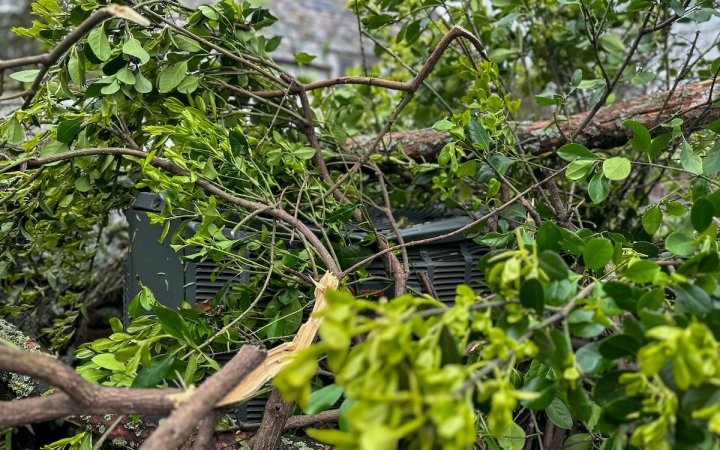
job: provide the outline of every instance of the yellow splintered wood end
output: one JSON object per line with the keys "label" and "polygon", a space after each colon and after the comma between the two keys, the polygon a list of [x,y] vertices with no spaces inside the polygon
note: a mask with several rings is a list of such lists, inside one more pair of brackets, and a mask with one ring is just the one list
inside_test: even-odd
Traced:
{"label": "yellow splintered wood end", "polygon": [[314,340],[323,319],[315,316],[327,307],[325,299],[325,291],[337,289],[340,280],[328,271],[316,284],[315,295],[315,303],[311,318],[300,327],[293,341],[282,344],[270,350],[265,360],[249,374],[220,401],[216,406],[223,406],[234,403],[242,402],[252,397],[265,383],[269,381],[288,364],[296,353],[310,346]]}

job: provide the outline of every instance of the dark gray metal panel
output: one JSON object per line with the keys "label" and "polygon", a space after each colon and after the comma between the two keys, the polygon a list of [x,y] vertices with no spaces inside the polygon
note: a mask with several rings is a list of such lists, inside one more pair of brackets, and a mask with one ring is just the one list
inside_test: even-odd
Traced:
{"label": "dark gray metal panel", "polygon": [[163,224],[151,224],[148,212],[161,212],[164,203],[159,196],[141,194],[127,214],[129,229],[130,246],[127,258],[125,283],[126,301],[131,301],[140,291],[140,282],[149,288],[161,303],[172,308],[178,308],[185,297],[185,289],[186,279],[184,267],[178,255],[170,246],[168,241],[179,226],[179,222],[171,221],[165,243],[159,243],[163,228]]}

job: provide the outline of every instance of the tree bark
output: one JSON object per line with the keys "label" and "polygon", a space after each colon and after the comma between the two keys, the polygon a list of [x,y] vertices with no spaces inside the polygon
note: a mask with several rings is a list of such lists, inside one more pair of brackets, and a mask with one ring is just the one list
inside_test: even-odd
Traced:
{"label": "tree bark", "polygon": [[292,404],[284,401],[276,387],[273,390],[265,408],[264,415],[259,429],[250,446],[252,450],[274,450],[278,448],[285,425],[292,411]]}
{"label": "tree bark", "polygon": [[[712,107],[709,97],[713,80],[707,80],[687,84],[675,90],[675,92],[661,91],[629,100],[621,101],[602,107],[590,123],[578,135],[575,141],[590,148],[607,149],[625,144],[633,135],[622,123],[628,119],[637,121],[650,130],[653,136],[667,130],[655,125],[676,117],[682,118],[685,131],[694,131],[714,120],[720,118],[720,109]],[[550,120],[517,124],[516,136],[526,152],[538,154],[553,151],[567,142],[566,136],[570,136],[589,113],[584,112],[572,116],[555,124]],[[415,130],[391,133],[387,135],[389,152],[401,147],[407,156],[417,161],[433,161],[450,138],[447,132],[427,128]],[[361,153],[374,139],[362,138],[347,144],[351,153]]]}

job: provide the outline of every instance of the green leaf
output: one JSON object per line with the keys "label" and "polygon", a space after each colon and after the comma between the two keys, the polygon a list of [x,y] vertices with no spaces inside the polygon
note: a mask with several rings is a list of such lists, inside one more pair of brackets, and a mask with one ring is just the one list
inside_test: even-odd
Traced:
{"label": "green leaf", "polygon": [[306,414],[317,414],[332,408],[341,397],[344,391],[344,388],[335,384],[331,384],[315,391],[310,395],[310,399],[307,407],[302,410]]}
{"label": "green leaf", "polygon": [[650,134],[643,124],[632,120],[627,120],[623,123],[626,127],[633,131],[634,136],[629,142],[634,148],[640,151],[645,152],[649,150],[651,143],[651,138]]}
{"label": "green leaf", "polygon": [[433,124],[433,129],[439,131],[449,131],[455,126],[454,123],[447,119],[441,119]]}
{"label": "green leaf", "polygon": [[82,59],[78,56],[77,52],[72,52],[73,56],[71,58],[68,63],[68,72],[73,82],[77,86],[83,86],[85,83],[85,77],[84,58]]}
{"label": "green leaf", "polygon": [[610,185],[608,180],[601,172],[597,172],[591,179],[588,185],[588,194],[594,204],[598,204],[606,199],[610,192]]}
{"label": "green leaf", "polygon": [[358,244],[351,244],[337,252],[338,261],[342,268],[348,268],[368,257],[374,253],[371,250]]}
{"label": "green leaf", "polygon": [[305,52],[301,52],[294,55],[294,59],[297,63],[302,65],[306,65],[313,61],[316,57],[315,55],[312,55]]}
{"label": "green leaf", "polygon": [[573,73],[572,77],[571,78],[571,85],[573,88],[577,88],[580,84],[582,82],[583,72],[581,69],[576,69]]}
{"label": "green leaf", "polygon": [[190,75],[185,78],[181,81],[177,87],[178,92],[185,94],[190,94],[198,88],[200,79],[196,76]]}
{"label": "green leaf", "polygon": [[142,74],[139,70],[135,75],[135,80],[134,89],[139,93],[143,94],[151,92],[153,87],[151,82],[146,78]]}
{"label": "green leaf", "polygon": [[594,238],[585,244],[583,252],[583,260],[585,266],[594,269],[602,269],[611,259],[614,252],[614,248],[612,242],[606,238]]}
{"label": "green leaf", "polygon": [[687,256],[691,254],[694,248],[694,239],[689,233],[683,232],[674,232],[667,236],[665,243],[666,248],[676,255],[681,256]]}
{"label": "green leaf", "polygon": [[713,308],[712,300],[705,290],[695,284],[683,283],[673,287],[676,295],[675,304],[676,302],[676,309],[678,313],[685,313],[704,314],[710,312]]}
{"label": "green leaf", "polygon": [[574,143],[569,143],[564,145],[557,150],[557,155],[561,158],[567,161],[572,161],[578,158],[582,158],[586,159],[597,160],[598,158],[595,154],[586,147],[580,144]]}
{"label": "green leaf", "polygon": [[547,250],[539,253],[538,258],[539,266],[552,282],[564,279],[567,275],[568,267],[564,260],[557,253]]}
{"label": "green leaf", "polygon": [[574,434],[567,437],[564,441],[562,449],[565,450],[592,450],[595,448],[593,444],[593,439],[592,435],[585,433],[578,434]]}
{"label": "green leaf", "polygon": [[608,159],[603,162],[603,173],[607,179],[615,181],[625,179],[630,174],[631,168],[631,163],[627,158],[621,157],[614,157]]}
{"label": "green leaf", "polygon": [[143,65],[148,62],[150,58],[149,54],[135,38],[131,37],[125,42],[122,48],[123,53],[138,58]]}
{"label": "green leaf", "polygon": [[525,307],[534,309],[538,314],[542,314],[544,309],[544,292],[543,287],[539,280],[535,278],[525,279],[522,285],[519,293],[520,303]]}
{"label": "green leaf", "polygon": [[599,39],[600,46],[605,50],[611,53],[622,53],[626,50],[624,44],[619,36],[610,34],[603,34]]}
{"label": "green leaf", "polygon": [[129,67],[126,66],[121,69],[115,74],[117,80],[127,85],[135,85],[136,79],[132,71]]}
{"label": "green leaf", "polygon": [[680,155],[680,159],[681,165],[686,171],[695,175],[701,175],[703,170],[702,160],[693,150],[689,143],[685,141],[683,144],[683,148]]}
{"label": "green leaf", "polygon": [[58,125],[57,130],[57,139],[58,141],[66,144],[70,144],[79,132],[82,124],[82,120],[78,119],[73,120],[64,120]]}
{"label": "green leaf", "polygon": [[91,190],[91,185],[88,177],[86,176],[83,176],[76,178],[74,184],[76,189],[80,192],[87,192]]}
{"label": "green leaf", "polygon": [[155,305],[152,309],[156,315],[161,326],[164,332],[182,341],[187,342],[189,341],[190,333],[186,323],[180,315],[175,311],[161,305]]}
{"label": "green leaf", "polygon": [[567,399],[571,410],[575,418],[585,422],[589,420],[592,414],[592,410],[586,391],[579,385],[574,389],[569,389],[567,392]]}
{"label": "green leaf", "polygon": [[564,429],[571,429],[573,424],[572,417],[568,408],[559,398],[555,398],[545,410],[552,423],[558,427]]}
{"label": "green leaf", "polygon": [[154,388],[159,384],[171,373],[171,369],[175,360],[174,355],[170,354],[153,356],[149,367],[145,367],[140,370],[133,381],[132,386],[134,388]]}
{"label": "green leaf", "polygon": [[489,135],[483,126],[473,117],[466,125],[464,129],[465,135],[470,141],[474,145],[478,146],[480,149],[487,150],[489,149],[491,140]]}
{"label": "green leaf", "polygon": [[116,81],[118,80],[114,80],[109,84],[105,85],[100,91],[102,94],[107,95],[111,95],[119,91],[120,89],[120,84]]}
{"label": "green leaf", "polygon": [[187,68],[188,64],[187,61],[182,61],[165,67],[158,76],[158,91],[161,93],[168,93],[177,87],[185,77],[187,73]]}
{"label": "green leaf", "polygon": [[592,169],[594,164],[593,160],[582,159],[578,159],[573,161],[569,163],[566,169],[566,177],[572,181],[579,180],[585,177]]}
{"label": "green leaf", "polygon": [[655,159],[660,153],[665,148],[672,138],[672,132],[668,132],[657,136],[653,139],[650,146],[647,151],[648,158],[651,160]]}
{"label": "green leaf", "polygon": [[552,401],[555,397],[556,387],[555,381],[550,379],[545,376],[537,376],[527,380],[522,390],[539,394],[538,396],[532,399],[521,401],[522,405],[533,410],[541,410],[546,408]]}
{"label": "green leaf", "polygon": [[634,356],[642,345],[634,338],[625,334],[620,334],[608,337],[602,340],[599,345],[599,353],[605,358],[609,360],[613,360],[628,356]]}
{"label": "green leaf", "polygon": [[704,174],[708,176],[712,176],[719,172],[720,172],[720,142],[711,149],[703,160],[703,170]]}
{"label": "green leaf", "polygon": [[3,139],[12,145],[18,145],[24,142],[26,138],[26,134],[22,125],[16,118],[13,118],[5,124],[5,129],[3,135]]}
{"label": "green leaf", "polygon": [[557,225],[549,221],[544,221],[537,231],[535,238],[538,248],[541,251],[545,250],[560,251],[562,248],[563,235]]}
{"label": "green leaf", "polygon": [[658,204],[656,204],[645,212],[642,217],[642,225],[644,229],[647,233],[651,235],[655,233],[659,228],[662,222],[663,214]]}
{"label": "green leaf", "polygon": [[526,438],[524,430],[513,421],[503,434],[502,436],[498,437],[498,443],[503,450],[522,450],[525,446]]}
{"label": "green leaf", "polygon": [[693,203],[691,210],[691,222],[694,229],[699,232],[705,231],[712,222],[715,212],[713,204],[705,198],[699,198]]}
{"label": "green leaf", "polygon": [[112,50],[103,27],[101,26],[95,28],[88,34],[87,41],[94,55],[101,61],[105,61],[109,59],[112,54]]}
{"label": "green leaf", "polygon": [[660,266],[651,260],[639,260],[630,264],[623,274],[628,278],[637,283],[647,283],[652,282],[655,276],[660,270]]}
{"label": "green leaf", "polygon": [[338,424],[339,429],[346,432],[350,430],[347,416],[347,412],[356,402],[356,400],[349,399],[345,399],[342,403],[339,409],[339,413]]}
{"label": "green leaf", "polygon": [[10,78],[22,82],[33,82],[41,70],[37,69],[32,69],[30,70],[26,70],[15,72],[10,74]]}
{"label": "green leaf", "polygon": [[114,354],[109,354],[100,354],[95,356],[90,360],[95,364],[100,367],[108,370],[121,372],[125,370],[125,365],[121,362],[116,359]]}
{"label": "green leaf", "polygon": [[642,71],[631,78],[632,84],[640,86],[640,85],[644,85],[654,80],[656,76],[653,72],[647,71]]}

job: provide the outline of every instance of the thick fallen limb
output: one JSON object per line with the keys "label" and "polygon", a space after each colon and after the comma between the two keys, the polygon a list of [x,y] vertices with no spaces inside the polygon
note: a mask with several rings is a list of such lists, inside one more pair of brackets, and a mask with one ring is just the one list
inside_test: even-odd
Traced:
{"label": "thick fallen limb", "polygon": [[[180,447],[193,433],[198,422],[205,419],[214,408],[217,401],[226,395],[231,388],[239,383],[265,359],[265,352],[258,347],[244,346],[224,368],[203,382],[188,398],[183,401],[148,439],[141,446],[141,450],[170,450]],[[190,394],[188,392],[179,395]]]}
{"label": "thick fallen limb", "polygon": [[[662,123],[676,116],[683,120],[688,132],[694,131],[714,120],[720,118],[720,108],[712,108],[706,111],[703,106],[707,104],[712,80],[707,80],[687,84],[677,89],[669,99],[666,106],[662,107],[668,95],[668,91],[661,91],[629,100],[621,101],[600,108],[592,120],[576,138],[576,142],[591,148],[607,149],[625,144],[632,135],[630,131],[621,123],[628,119],[635,120],[650,129],[655,125],[657,114],[663,109]],[[528,152],[538,154],[552,151],[566,143],[563,135],[568,136],[585,120],[589,111],[571,116],[555,125],[551,120],[518,124],[516,131],[519,141]],[[401,147],[405,154],[418,161],[433,161],[443,147],[450,140],[448,133],[431,129],[420,129],[409,131],[391,133],[387,135],[387,147],[390,151]],[[354,153],[360,153],[375,146],[373,137],[348,144],[349,150]],[[665,130],[661,128],[657,128],[650,133],[659,134]]]}

